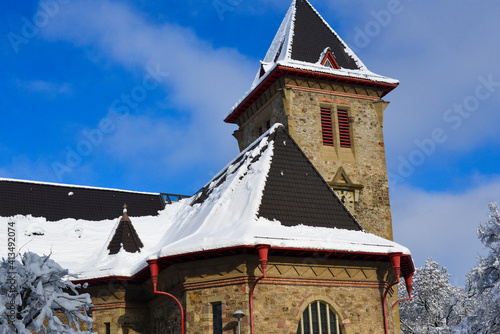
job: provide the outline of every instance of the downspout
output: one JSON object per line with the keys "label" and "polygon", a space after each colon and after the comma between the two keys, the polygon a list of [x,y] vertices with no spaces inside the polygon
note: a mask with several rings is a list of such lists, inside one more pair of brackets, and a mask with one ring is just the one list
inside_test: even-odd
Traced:
{"label": "downspout", "polygon": [[394,309],[396,305],[403,301],[408,301],[412,299],[411,293],[412,291],[412,282],[413,272],[411,275],[405,278],[406,290],[407,288],[408,296],[409,296],[408,298],[404,298],[399,300],[393,304],[392,309]]}
{"label": "downspout", "polygon": [[392,287],[400,282],[400,278],[401,266],[400,268],[401,254],[403,253],[390,253],[389,256],[396,275],[396,282],[388,286],[384,293],[382,302],[383,306],[383,312],[384,324],[385,334],[388,334],[388,327],[386,309],[386,297],[388,293]]}
{"label": "downspout", "polygon": [[255,288],[258,282],[267,276],[268,253],[270,246],[271,245],[257,245],[256,247],[258,251],[259,255],[259,260],[262,268],[263,274],[264,275],[260,277],[255,280],[252,286],[249,297],[250,319],[251,334],[255,333],[254,332],[253,311],[253,296]]}
{"label": "downspout", "polygon": [[183,334],[185,333],[184,322],[184,310],[181,303],[180,302],[176,297],[166,292],[158,291],[157,292],[157,288],[158,272],[159,274],[158,268],[157,259],[153,259],[146,261],[149,265],[152,280],[154,289],[154,293],[157,294],[165,295],[175,300],[175,301],[178,305],[180,309],[181,315],[181,333]]}

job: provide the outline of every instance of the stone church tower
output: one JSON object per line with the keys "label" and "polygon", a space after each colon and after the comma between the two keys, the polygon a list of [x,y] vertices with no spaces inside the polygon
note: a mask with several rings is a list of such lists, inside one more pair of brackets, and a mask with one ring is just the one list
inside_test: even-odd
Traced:
{"label": "stone church tower", "polygon": [[383,133],[384,110],[389,103],[381,99],[398,85],[398,81],[371,72],[336,33],[307,0],[295,0],[289,9],[261,65],[250,90],[225,118],[225,122],[238,124],[239,128],[234,134],[242,151],[275,123],[281,123],[332,187],[345,205],[357,219],[366,231],[393,240],[388,183]]}

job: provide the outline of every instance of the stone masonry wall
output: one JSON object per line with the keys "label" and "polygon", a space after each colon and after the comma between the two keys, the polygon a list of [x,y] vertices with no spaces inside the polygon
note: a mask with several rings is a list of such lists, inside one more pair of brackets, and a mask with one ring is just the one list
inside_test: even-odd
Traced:
{"label": "stone masonry wall", "polygon": [[[339,168],[343,168],[353,183],[364,185],[353,213],[361,224],[367,231],[391,240],[393,238],[388,184],[382,124],[378,121],[373,101],[369,100],[349,97],[337,97],[323,93],[293,90],[287,96],[291,101],[291,106],[288,131],[314,165],[327,181],[331,182]],[[336,113],[338,109],[347,110],[351,121],[351,148],[340,148],[337,132],[337,120]],[[320,108],[330,108],[333,112],[332,116],[334,132],[334,146],[323,146],[322,136]]]}
{"label": "stone masonry wall", "polygon": [[[341,320],[343,334],[368,333],[383,333],[382,296],[387,282],[394,279],[389,262],[378,262],[285,257],[269,257],[267,278],[257,284],[254,297],[254,323],[255,333],[278,334],[296,334],[298,324],[302,313],[311,302],[319,300],[328,303]],[[197,261],[180,265],[176,269],[186,274],[184,284],[185,298],[180,298],[186,309],[186,333],[195,334],[213,334],[213,320],[212,305],[219,302],[222,307],[222,320],[223,332],[233,334],[238,323],[232,315],[234,311],[241,310],[246,314],[241,323],[242,333],[250,334],[250,310],[249,295],[253,282],[263,274],[256,255],[225,257],[217,260]],[[171,301],[157,297],[150,304],[152,333],[178,333],[180,326],[177,306]],[[390,334],[396,333],[392,312],[389,313]],[[203,271],[207,267],[215,268],[209,272]],[[394,296],[389,304],[396,301]]]}
{"label": "stone masonry wall", "polygon": [[106,334],[106,323],[109,324],[111,333],[122,334],[145,334],[150,333],[149,322],[149,311],[147,304],[136,301],[129,301],[127,295],[136,291],[137,287],[128,286],[118,282],[114,282],[104,286],[95,286],[81,292],[87,292],[91,294],[93,306],[91,310],[93,321],[92,331],[101,334]]}
{"label": "stone masonry wall", "polygon": [[[361,87],[319,82],[313,80],[299,79],[291,77],[284,80],[285,87],[281,90],[282,95],[260,110],[240,126],[238,141],[241,150],[258,137],[254,134],[259,125],[258,120],[268,118],[273,122],[283,123],[288,132],[327,181],[331,182],[340,167],[344,169],[352,183],[363,185],[353,213],[366,231],[393,240],[386,161],[383,134],[383,110],[386,104],[380,100],[381,91]],[[337,119],[337,113],[339,109],[349,111],[352,148],[340,148]],[[323,146],[320,108],[331,108],[334,133],[334,146]]]}

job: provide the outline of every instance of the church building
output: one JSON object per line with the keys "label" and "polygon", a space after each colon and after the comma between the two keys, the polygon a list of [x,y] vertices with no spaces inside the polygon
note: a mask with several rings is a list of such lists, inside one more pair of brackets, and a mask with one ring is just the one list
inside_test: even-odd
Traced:
{"label": "church building", "polygon": [[384,111],[388,104],[383,97],[398,86],[398,81],[371,72],[336,33],[307,0],[293,0],[248,91],[223,120],[239,127],[233,134],[242,152],[193,196],[146,193],[5,179],[0,179],[0,201],[7,204],[0,207],[0,222],[16,222],[21,244],[27,243],[26,249],[42,254],[52,252],[52,258],[72,273],[71,281],[89,284],[85,290],[92,298],[93,330],[100,334],[221,334],[225,333],[266,334],[319,334],[400,333],[396,284],[401,280],[410,294],[414,267],[410,251],[393,240],[383,129]]}

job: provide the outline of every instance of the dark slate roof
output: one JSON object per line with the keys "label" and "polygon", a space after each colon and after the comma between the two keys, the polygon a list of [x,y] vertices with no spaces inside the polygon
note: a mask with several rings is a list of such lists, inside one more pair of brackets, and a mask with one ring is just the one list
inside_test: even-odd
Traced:
{"label": "dark slate roof", "polygon": [[160,194],[134,192],[128,191],[55,184],[5,179],[0,179],[0,216],[7,217],[19,214],[45,218],[50,221],[56,221],[66,218],[70,218],[97,221],[107,219],[119,218],[124,202],[130,206],[129,212],[131,216],[141,216],[158,215],[158,211],[165,208]]}
{"label": "dark slate roof", "polygon": [[131,253],[139,252],[144,246],[131,222],[131,221],[127,214],[127,211],[124,211],[121,219],[110,242],[107,247],[110,255],[117,254],[123,245],[124,250]]}
{"label": "dark slate roof", "polygon": [[293,39],[291,47],[291,58],[295,60],[303,61],[311,63],[316,63],[325,48],[329,47],[337,63],[341,68],[352,69],[359,69],[354,59],[345,52],[345,47],[336,34],[333,33],[331,29],[311,5],[308,1],[302,0],[296,0],[296,8],[294,24]]}
{"label": "dark slate roof", "polygon": [[[237,173],[241,174],[240,180],[255,173],[252,165],[258,162],[264,154],[272,149],[272,156],[261,195],[260,205],[254,214],[255,216],[280,221],[283,226],[290,226],[303,225],[354,230],[363,230],[359,224],[338,198],[332,189],[322,177],[291,137],[287,134],[282,125],[274,125],[269,131],[251,145],[195,195],[190,205],[203,204],[210,197],[213,192],[227,182],[231,174]],[[239,186],[247,183],[241,182]],[[239,170],[245,168],[244,172]]]}
{"label": "dark slate roof", "polygon": [[274,150],[271,164],[259,210],[258,215],[271,220],[275,219],[280,221],[283,225],[292,226],[301,224],[305,225],[321,227],[338,228],[352,230],[362,230],[360,225],[340,201],[334,192],[295,142],[286,132],[283,127],[278,127],[271,136],[270,140],[274,141]]}

